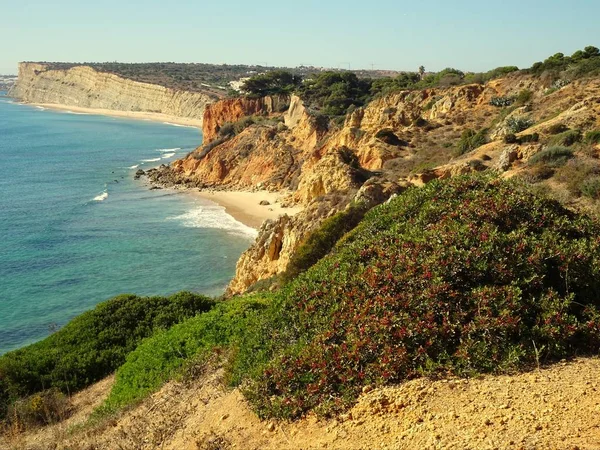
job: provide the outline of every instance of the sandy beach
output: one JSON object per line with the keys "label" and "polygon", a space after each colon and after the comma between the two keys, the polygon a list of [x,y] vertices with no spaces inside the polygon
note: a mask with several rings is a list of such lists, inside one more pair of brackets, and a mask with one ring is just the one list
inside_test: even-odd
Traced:
{"label": "sandy beach", "polygon": [[[240,222],[257,230],[266,219],[277,219],[280,215],[287,214],[291,217],[301,211],[302,207],[283,208],[279,202],[286,194],[266,191],[251,192],[247,191],[199,191],[189,190],[193,194],[223,206],[230,215]],[[122,111],[103,109],[87,108],[57,104],[29,104],[55,110],[98,115],[153,121],[191,127],[202,128],[202,120],[185,118],[156,113]],[[267,201],[270,205],[260,205],[260,201]]]}
{"label": "sandy beach", "polygon": [[116,117],[159,122],[172,124],[176,125],[202,128],[202,119],[185,118],[158,113],[144,112],[124,111],[104,109],[88,108],[58,104],[48,104],[26,103],[28,104],[54,110],[88,114],[109,116]]}
{"label": "sandy beach", "polygon": [[[285,194],[265,191],[250,192],[244,191],[216,191],[212,192],[206,191],[192,191],[196,195],[214,202],[224,207],[227,213],[239,221],[248,226],[258,229],[265,220],[270,219],[275,219],[284,214],[293,216],[303,209],[301,207],[283,208],[279,202]],[[260,201],[268,201],[270,205],[260,205]]]}

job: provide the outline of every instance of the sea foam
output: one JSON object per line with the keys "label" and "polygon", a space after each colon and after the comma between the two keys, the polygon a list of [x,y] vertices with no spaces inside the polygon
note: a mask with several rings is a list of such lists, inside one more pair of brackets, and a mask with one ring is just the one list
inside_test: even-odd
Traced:
{"label": "sea foam", "polygon": [[189,125],[175,124],[176,123],[167,122],[163,122],[164,124],[177,127],[195,128],[197,128],[197,127]]}
{"label": "sea foam", "polygon": [[156,162],[161,160],[160,156],[159,158],[145,159],[141,161],[143,162]]}
{"label": "sea foam", "polygon": [[172,152],[174,153],[166,153],[162,155],[162,159],[167,159],[172,157],[176,155],[176,153]]}
{"label": "sea foam", "polygon": [[107,191],[105,191],[101,194],[100,194],[93,198],[93,201],[100,202],[101,202],[107,199],[109,195]]}
{"label": "sea foam", "polygon": [[220,206],[214,206],[205,205],[195,208],[181,215],[170,217],[166,219],[180,221],[183,226],[193,228],[221,229],[230,233],[255,238],[258,234],[257,230],[244,224],[239,222],[230,215],[225,212],[225,208]]}
{"label": "sea foam", "polygon": [[164,153],[168,153],[175,152],[181,150],[181,148],[179,147],[175,148],[173,148],[157,149],[156,151]]}

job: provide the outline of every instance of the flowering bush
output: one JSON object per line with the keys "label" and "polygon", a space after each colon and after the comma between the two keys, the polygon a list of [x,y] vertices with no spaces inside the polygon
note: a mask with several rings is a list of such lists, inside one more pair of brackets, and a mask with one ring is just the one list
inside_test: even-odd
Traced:
{"label": "flowering bush", "polygon": [[269,347],[270,361],[246,392],[259,414],[294,418],[313,408],[326,412],[345,407],[354,400],[364,385],[397,383],[423,374],[450,373],[462,375],[478,372],[508,371],[589,351],[596,352],[600,349],[600,226],[591,219],[571,213],[557,203],[532,194],[516,182],[478,176],[431,182],[423,188],[409,190],[394,200],[369,212],[359,226],[340,241],[334,251],[277,295],[261,329],[262,348]]}

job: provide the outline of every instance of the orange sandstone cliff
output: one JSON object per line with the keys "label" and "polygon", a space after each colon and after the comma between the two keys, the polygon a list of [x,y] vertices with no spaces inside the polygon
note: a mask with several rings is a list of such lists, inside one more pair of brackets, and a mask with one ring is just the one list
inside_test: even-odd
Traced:
{"label": "orange sandstone cliff", "polygon": [[[294,218],[285,215],[274,221],[266,221],[262,226],[256,241],[239,259],[235,276],[228,288],[228,294],[242,293],[253,284],[284,271],[296,249],[323,220],[341,210],[356,198],[374,205],[409,185],[419,185],[434,179],[493,168],[511,176],[523,170],[523,161],[547,147],[550,136],[549,127],[558,123],[585,131],[600,125],[600,80],[594,79],[576,81],[549,95],[541,80],[520,74],[487,83],[412,91],[403,91],[380,97],[347,115],[343,123],[337,125],[307,111],[300,98],[227,99],[208,106],[204,114],[204,145],[169,167],[150,176],[155,182],[215,189],[282,191],[288,194],[283,203],[304,207]],[[506,144],[504,138],[509,132],[507,124],[511,117],[528,117],[534,125],[520,134],[539,133],[540,139],[536,142]],[[487,129],[489,143],[457,157],[456,144],[465,130],[477,130]],[[526,104],[511,108],[509,113],[490,104],[491,98],[515,96],[524,90],[532,92]],[[224,135],[221,127],[238,124],[235,132]],[[254,118],[243,126],[238,125],[250,115]]]}

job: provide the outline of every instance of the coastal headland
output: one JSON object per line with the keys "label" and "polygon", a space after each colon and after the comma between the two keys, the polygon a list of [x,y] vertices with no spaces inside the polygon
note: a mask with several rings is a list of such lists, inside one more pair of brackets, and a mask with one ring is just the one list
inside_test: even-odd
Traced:
{"label": "coastal headland", "polygon": [[[243,94],[202,104],[203,144],[180,160],[138,174],[154,186],[188,190],[223,205],[238,219],[259,228],[256,240],[238,260],[235,274],[222,298],[175,297],[201,306],[202,312],[160,332],[150,331],[134,343],[98,342],[96,337],[127,332],[105,318],[106,308],[118,308],[123,320],[135,322],[137,299],[113,299],[85,317],[103,330],[86,336],[77,321],[13,359],[0,359],[0,374],[5,373],[6,399],[22,398],[23,418],[39,392],[20,378],[26,367],[35,386],[50,379],[55,391],[90,386],[70,403],[83,424],[92,409],[99,422],[89,422],[83,432],[66,435],[64,425],[5,434],[24,448],[50,448],[54,445],[111,448],[118,442],[143,448],[388,448],[535,448],[594,449],[600,440],[597,410],[600,343],[600,223],[600,49],[590,46],[569,56],[559,53],[524,70],[509,65],[478,74],[449,69],[434,73],[406,73],[383,79],[362,79],[350,71],[324,71],[303,79],[282,70],[253,75]],[[25,65],[22,88],[31,98],[52,97],[46,86],[48,70]],[[66,356],[37,366],[51,345]],[[17,414],[7,425],[10,431],[26,421]],[[78,375],[72,379],[59,378],[62,372]],[[98,367],[97,360],[115,362]],[[71,343],[80,334],[85,342]],[[51,399],[65,398],[45,393]]]}

